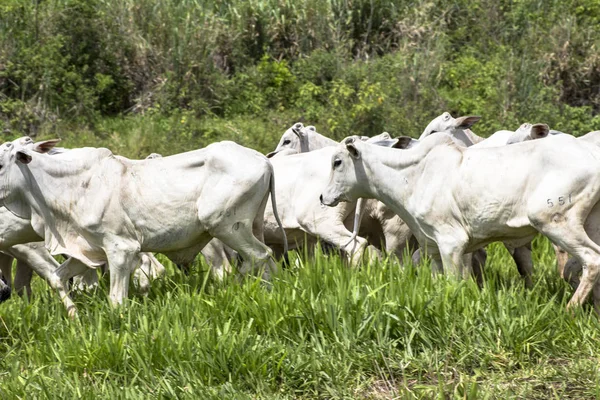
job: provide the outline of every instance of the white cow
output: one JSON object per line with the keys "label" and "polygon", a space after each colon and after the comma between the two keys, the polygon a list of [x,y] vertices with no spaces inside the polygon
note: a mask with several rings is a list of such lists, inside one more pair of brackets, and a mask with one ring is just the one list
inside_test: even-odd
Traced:
{"label": "white cow", "polygon": [[[231,261],[236,258],[237,254],[232,249],[216,238],[212,238],[201,251],[201,253],[207,263],[210,267],[210,270],[214,277],[219,280],[223,279],[226,273],[231,273],[232,267]],[[162,155],[157,153],[152,153],[145,159],[153,159],[162,158]],[[186,270],[189,266],[181,266]],[[148,282],[144,282],[144,288],[147,283]]]}
{"label": "white cow", "polygon": [[482,118],[478,116],[465,116],[457,118],[453,118],[448,112],[444,112],[444,113],[432,120],[427,126],[419,138],[421,140],[436,132],[446,132],[455,139],[456,142],[461,145],[467,147],[485,140],[485,138],[480,137],[468,129]]}
{"label": "white cow", "polygon": [[[487,138],[480,137],[468,129],[481,118],[479,117],[464,117],[454,118],[446,112],[437,117],[430,123],[421,136],[421,139],[426,137],[435,132],[444,132],[451,136],[456,143],[464,147],[485,148],[503,146],[529,140],[544,138],[551,134],[547,125],[545,124],[537,124],[533,125],[528,123],[523,124],[515,131],[502,130],[496,132]],[[516,247],[508,243],[504,243],[516,264],[518,270],[524,280],[526,287],[533,287],[533,282],[531,277],[533,273],[533,264],[531,256],[531,243]],[[566,261],[566,258],[563,251],[555,246],[555,250],[557,259],[557,267],[562,277],[562,270]]]}
{"label": "white cow", "polygon": [[488,138],[472,146],[476,148],[496,147],[518,143],[526,141],[539,139],[547,137],[550,133],[549,127],[545,124],[536,124],[524,123],[515,131],[504,130],[498,131],[493,134]]}
{"label": "white cow", "polygon": [[7,281],[7,286],[4,290],[4,296],[10,296],[12,258],[17,258],[19,267],[15,278],[14,288],[19,291],[24,288],[30,293],[29,283],[32,269],[49,284],[52,288],[56,290],[68,311],[72,315],[75,309],[74,304],[67,294],[66,288],[60,278],[56,273],[59,264],[48,252],[40,241],[40,236],[36,234],[29,220],[17,216],[4,207],[0,207],[0,250],[4,252],[0,259],[2,266],[2,274]]}
{"label": "white cow", "polygon": [[306,127],[301,123],[296,123],[283,134],[275,150],[266,156],[270,158],[276,154],[284,150],[293,150],[298,153],[308,152],[330,146],[333,146],[339,143],[318,133],[313,125]]}
{"label": "white cow", "polygon": [[[6,296],[4,300],[10,296],[10,291],[13,286],[12,279],[12,269],[13,259],[17,260],[16,272],[14,282],[14,289],[20,294],[24,289],[30,297],[32,293],[31,288],[32,271],[36,271],[38,275],[50,282],[55,279],[54,272],[59,266],[58,262],[50,255],[42,240],[33,230],[29,221],[17,217],[4,207],[0,207],[0,251],[5,252],[0,254],[0,271],[7,283],[4,293]],[[150,285],[150,280],[155,279],[164,274],[165,268],[153,255],[142,253],[141,258],[141,265],[136,267],[134,274],[134,281],[139,290],[143,293],[148,292]],[[75,282],[75,286],[81,289],[97,286],[98,278],[95,270],[91,269],[78,276],[79,280]],[[32,151],[39,151],[40,144],[36,144],[28,137],[17,139],[20,144]],[[69,150],[61,148],[54,148],[48,154],[59,154]],[[161,157],[154,153],[147,158]]]}
{"label": "white cow", "polygon": [[[358,263],[368,245],[367,241],[363,238],[359,237],[351,241],[352,234],[344,224],[345,219],[352,216],[355,204],[344,204],[334,208],[326,208],[321,206],[319,202],[319,195],[327,183],[329,159],[336,147],[326,147],[315,151],[282,157],[278,156],[271,158],[277,184],[275,190],[279,212],[291,248],[299,248],[306,244],[316,243],[318,239],[333,245],[346,253],[354,266]],[[273,208],[267,206],[265,213],[265,242],[272,247],[276,254],[282,251],[283,244]],[[376,254],[376,250],[371,247],[368,252]]]}
{"label": "white cow", "polygon": [[379,199],[396,211],[408,224],[422,246],[426,246],[445,269],[459,276],[463,275],[462,255],[494,241],[507,241],[528,242],[538,231],[573,255],[585,266],[580,283],[568,306],[581,305],[595,286],[594,302],[596,310],[600,312],[600,289],[597,285],[600,274],[600,189],[600,150],[594,145],[566,135],[558,135],[536,143],[528,142],[518,145],[481,149],[466,149],[458,146],[445,134],[437,134],[423,140],[420,146],[407,150],[394,150],[367,144],[349,137],[332,156],[330,181],[321,198],[324,205],[335,206],[341,201],[351,201],[360,197]]}
{"label": "white cow", "polygon": [[34,153],[14,142],[0,146],[0,199],[10,211],[30,220],[36,233],[45,238],[46,247],[54,254],[61,253],[71,257],[57,271],[63,280],[84,271],[82,264],[96,267],[108,261],[110,276],[110,298],[113,304],[120,304],[127,295],[130,272],[141,251],[162,252],[177,263],[188,264],[212,237],[217,237],[240,253],[245,260],[241,272],[264,266],[263,278],[268,279],[270,271],[276,268],[269,248],[253,235],[253,231],[262,232],[263,211],[274,185],[272,167],[265,157],[254,151],[230,142],[215,143],[203,149],[157,159],[134,161],[117,158],[107,149],[84,148],[53,156]]}
{"label": "white cow", "polygon": [[[335,211],[324,209],[318,202],[320,188],[316,187],[318,181],[324,185],[328,176],[327,170],[315,168],[314,158],[320,156],[300,157],[286,160],[288,155],[311,152],[340,144],[320,134],[312,126],[304,128],[302,123],[298,123],[284,133],[276,150],[269,154],[273,163],[278,183],[277,196],[281,215],[288,215],[288,219],[282,217],[288,236],[294,236],[295,247],[303,245],[305,236],[312,242],[319,238],[345,251],[355,265],[358,262],[366,246],[371,245],[368,249],[371,256],[378,254],[377,249],[385,249],[388,253],[401,257],[412,235],[401,219],[380,202],[369,200],[363,203],[363,222],[360,226],[362,236],[355,242],[359,232],[351,233],[352,228],[359,229],[355,222],[354,207],[342,207]],[[388,132],[371,137],[361,137],[365,141],[386,145],[398,141],[391,139]],[[275,235],[266,235],[267,244],[276,248],[280,239]],[[277,228],[268,207],[265,216],[267,227]],[[325,152],[322,160],[317,164],[327,166],[329,154]],[[289,194],[302,192],[301,196]],[[353,257],[352,250],[356,245]],[[338,238],[334,240],[325,238]]]}

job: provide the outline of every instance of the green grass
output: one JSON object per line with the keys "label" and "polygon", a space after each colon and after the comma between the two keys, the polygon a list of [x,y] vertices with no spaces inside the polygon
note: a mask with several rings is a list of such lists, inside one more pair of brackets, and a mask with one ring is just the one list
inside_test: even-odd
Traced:
{"label": "green grass", "polygon": [[394,259],[352,270],[343,266],[338,257],[318,255],[313,261],[299,260],[300,265],[278,273],[269,291],[256,279],[250,278],[241,284],[231,277],[221,284],[211,280],[200,262],[187,277],[168,264],[169,276],[155,282],[147,298],[131,293],[126,307],[110,309],[105,285],[92,294],[78,294],[79,318],[70,322],[59,301],[38,278],[35,283],[33,300],[13,298],[0,306],[0,398],[271,398],[539,398],[600,398],[598,366],[600,351],[598,344],[599,321],[589,306],[571,313],[564,311],[571,292],[554,270],[554,256],[547,240],[536,240],[534,244],[536,286],[530,291],[524,289],[512,260],[500,245],[490,246],[486,284],[481,291],[473,281],[458,282],[442,277],[432,277],[428,265],[402,268]]}

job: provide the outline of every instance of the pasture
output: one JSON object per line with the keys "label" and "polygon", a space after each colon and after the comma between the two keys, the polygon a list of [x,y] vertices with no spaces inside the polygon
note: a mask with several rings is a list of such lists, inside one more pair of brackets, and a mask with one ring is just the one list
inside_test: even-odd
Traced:
{"label": "pasture", "polygon": [[[130,159],[142,159],[154,152],[166,156],[198,149],[217,141],[230,140],[265,154],[273,151],[285,129],[299,121],[338,142],[350,135],[373,136],[387,130],[392,136],[418,137],[431,120],[444,111],[457,116],[482,116],[472,132],[486,139],[498,130],[516,130],[523,122],[538,123],[578,137],[600,128],[600,3],[596,0],[563,0],[559,1],[421,0],[402,2],[383,0],[178,0],[58,0],[52,1],[4,0],[0,6],[0,144],[28,135],[38,141],[60,137],[65,148],[103,147]],[[268,285],[256,278],[213,280],[206,261],[196,259],[188,276],[164,256],[156,254],[169,271],[144,296],[132,286],[124,307],[110,307],[108,276],[95,291],[74,294],[79,316],[71,321],[56,293],[38,277],[34,277],[32,299],[14,296],[0,305],[0,398],[188,398],[192,399],[439,398],[575,398],[600,398],[599,319],[590,304],[565,310],[574,290],[556,273],[554,250],[547,239],[538,235],[533,243],[534,288],[526,290],[511,257],[500,243],[489,245],[483,288],[472,279],[458,281],[449,276],[433,276],[428,260],[421,266],[391,258],[349,269],[336,254],[307,257],[291,252],[291,267],[279,271]],[[585,190],[599,185],[556,169],[547,175],[573,177]],[[561,204],[562,192],[553,200],[543,197],[543,205]],[[155,224],[161,229],[174,221]],[[597,169],[583,164],[586,173]]]}
{"label": "pasture", "polygon": [[94,293],[76,295],[79,317],[70,322],[58,297],[37,277],[32,300],[15,297],[0,305],[0,398],[342,398],[591,398],[600,396],[599,375],[598,319],[589,306],[571,313],[564,310],[572,291],[554,270],[554,254],[548,241],[538,237],[534,242],[535,288],[525,290],[512,260],[502,245],[491,245],[486,268],[486,283],[480,291],[473,280],[459,282],[450,278],[431,275],[428,264],[401,268],[397,260],[366,264],[356,271],[343,266],[338,256],[318,254],[311,262],[299,257],[297,265],[277,274],[269,291],[254,277],[241,283],[231,276],[221,283],[211,280],[204,262],[197,262],[188,277],[161,258],[170,271],[164,279],[155,281],[148,296],[130,295],[127,307],[112,309],[106,299],[106,282]]}

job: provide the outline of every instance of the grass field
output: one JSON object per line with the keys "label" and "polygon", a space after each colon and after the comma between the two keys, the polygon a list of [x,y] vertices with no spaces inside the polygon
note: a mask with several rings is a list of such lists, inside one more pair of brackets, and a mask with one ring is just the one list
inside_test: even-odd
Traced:
{"label": "grass field", "polygon": [[298,398],[559,398],[600,398],[598,320],[589,306],[570,314],[564,308],[572,292],[554,271],[554,257],[548,241],[537,238],[534,244],[536,269],[534,290],[524,289],[512,260],[500,245],[491,246],[486,270],[487,280],[481,291],[473,281],[458,282],[442,277],[431,277],[429,265],[401,267],[395,259],[352,270],[344,267],[337,256],[318,255],[313,261],[300,260],[295,266],[276,275],[270,291],[253,277],[242,283],[231,277],[221,284],[210,279],[204,264],[199,262],[187,277],[162,258],[170,273],[163,280],[155,281],[148,297],[130,294],[127,307],[110,309],[105,285],[92,294],[78,294],[79,318],[70,322],[60,302],[39,278],[35,282],[33,301],[15,297],[0,306],[0,398]]}

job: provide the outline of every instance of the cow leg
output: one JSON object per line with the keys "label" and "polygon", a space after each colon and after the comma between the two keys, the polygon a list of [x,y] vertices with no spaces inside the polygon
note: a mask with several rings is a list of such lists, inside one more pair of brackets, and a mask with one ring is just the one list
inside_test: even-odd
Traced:
{"label": "cow leg", "polygon": [[[368,249],[370,256],[377,254],[377,250],[372,246],[368,246],[367,240],[361,237],[357,236],[354,240],[350,241],[352,237],[352,232],[348,231],[346,227],[341,223],[337,224],[324,224],[321,226],[309,226],[303,227],[312,235],[319,238],[321,240],[331,244],[343,251],[348,255],[351,265],[355,267],[359,265],[362,259],[365,249]],[[326,226],[326,230],[322,228]]]}
{"label": "cow leg", "polygon": [[514,249],[511,255],[517,266],[517,268],[522,278],[524,279],[526,288],[532,288],[533,286],[532,276],[533,272],[533,264],[531,256],[531,243],[527,244],[528,245],[518,247]]}
{"label": "cow leg", "polygon": [[4,278],[5,282],[9,288],[12,287],[12,271],[13,257],[10,255],[4,253],[0,253],[0,273]]}
{"label": "cow leg", "polygon": [[43,279],[47,281],[51,288],[57,291],[70,317],[74,317],[76,313],[75,305],[68,295],[66,287],[58,274],[58,264],[45,248],[42,243],[35,244],[31,243],[27,245],[16,245],[10,248],[10,254],[19,260],[26,263]]}
{"label": "cow leg", "polygon": [[11,289],[9,285],[3,280],[5,279],[0,279],[0,304],[10,298],[11,294]]}
{"label": "cow leg", "polygon": [[445,271],[449,271],[456,279],[464,279],[471,276],[472,268],[470,263],[465,264],[463,258],[464,254],[465,242],[460,241],[455,237],[450,237],[437,240],[441,260]]}
{"label": "cow leg", "polygon": [[134,278],[134,282],[137,286],[138,290],[143,294],[147,294],[150,289],[151,281],[158,278],[163,275],[166,271],[163,265],[156,259],[152,253],[140,253],[141,263],[140,268],[136,268],[133,274]]}
{"label": "cow leg", "polygon": [[564,250],[558,246],[557,246],[553,244],[553,247],[555,251],[557,263],[557,271],[558,271],[561,278],[565,278],[564,274],[564,270],[567,263],[569,259],[569,254]]}
{"label": "cow leg", "polygon": [[57,291],[68,313],[69,317],[73,318],[76,314],[76,308],[74,303],[69,296],[67,291],[66,280],[63,280],[59,274],[57,269],[51,268],[52,264],[42,263],[30,263],[32,268],[42,279],[46,280],[51,287],[52,288]]}
{"label": "cow leg", "polygon": [[98,286],[98,273],[97,269],[87,268],[86,267],[86,271],[81,274],[74,276],[73,287],[74,289],[82,291],[86,290],[90,290]]}
{"label": "cow leg", "polygon": [[554,243],[564,249],[569,253],[574,255],[581,264],[583,271],[580,282],[576,290],[568,304],[567,308],[583,304],[586,300],[596,284],[600,275],[600,246],[593,241],[587,234],[582,226],[578,227],[574,226],[563,229],[539,229],[545,235]]}
{"label": "cow leg", "polygon": [[248,223],[239,221],[230,226],[220,229],[214,230],[214,236],[239,253],[244,260],[239,270],[240,275],[247,275],[250,271],[254,273],[264,267],[262,274],[262,278],[266,280],[270,280],[270,274],[278,269],[272,258],[272,253],[271,249],[261,242],[253,235],[251,227]]}
{"label": "cow leg", "polygon": [[3,279],[0,279],[0,303],[6,300],[11,297],[12,275],[12,269],[13,257],[4,253],[0,253],[0,272]]}
{"label": "cow leg", "polygon": [[110,277],[110,291],[109,295],[110,301],[113,306],[117,306],[122,304],[128,295],[130,276],[134,269],[141,263],[139,251],[133,250],[125,251],[120,249],[107,252],[107,256],[108,260]]}
{"label": "cow leg", "polygon": [[28,298],[31,298],[32,292],[31,287],[31,283],[33,271],[30,265],[26,262],[21,260],[17,260],[16,271],[14,283],[14,288],[17,294],[22,295],[24,288],[26,294]]}
{"label": "cow leg", "polygon": [[231,273],[231,263],[230,263],[223,243],[217,239],[213,239],[202,249],[202,254],[210,267],[211,273],[217,280],[223,280],[226,273]]}

